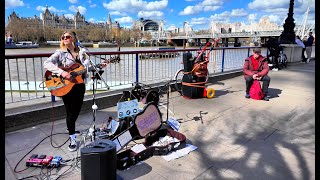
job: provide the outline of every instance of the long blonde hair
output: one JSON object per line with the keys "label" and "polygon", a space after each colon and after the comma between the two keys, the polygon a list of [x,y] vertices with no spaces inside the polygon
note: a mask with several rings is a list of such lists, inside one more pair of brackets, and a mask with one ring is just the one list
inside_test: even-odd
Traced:
{"label": "long blonde hair", "polygon": [[[72,39],[73,39],[72,44],[74,48],[74,51],[78,53],[80,50],[78,46],[75,44],[79,41],[78,40],[76,33],[73,31],[66,31],[62,34],[61,38],[63,36],[65,36],[63,35],[67,33],[71,35]],[[63,50],[67,49],[65,44],[64,44],[63,40],[61,40],[60,45],[60,49],[64,49]]]}

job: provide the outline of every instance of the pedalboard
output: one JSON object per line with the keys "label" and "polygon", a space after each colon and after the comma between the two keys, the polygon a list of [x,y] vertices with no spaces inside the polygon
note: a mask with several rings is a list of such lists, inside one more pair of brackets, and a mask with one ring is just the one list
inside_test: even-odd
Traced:
{"label": "pedalboard", "polygon": [[31,167],[52,167],[50,168],[58,167],[60,166],[62,159],[62,157],[60,156],[54,156],[40,155],[34,154],[29,157],[29,158],[26,162],[26,166]]}

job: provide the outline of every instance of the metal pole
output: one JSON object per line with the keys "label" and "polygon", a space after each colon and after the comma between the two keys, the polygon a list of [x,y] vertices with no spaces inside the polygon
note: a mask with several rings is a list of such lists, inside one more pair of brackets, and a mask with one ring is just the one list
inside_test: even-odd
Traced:
{"label": "metal pole", "polygon": [[223,49],[222,56],[222,63],[221,72],[224,72],[224,59],[225,53],[225,49]]}
{"label": "metal pole", "polygon": [[137,52],[136,54],[136,83],[140,82],[139,81],[139,56]]}

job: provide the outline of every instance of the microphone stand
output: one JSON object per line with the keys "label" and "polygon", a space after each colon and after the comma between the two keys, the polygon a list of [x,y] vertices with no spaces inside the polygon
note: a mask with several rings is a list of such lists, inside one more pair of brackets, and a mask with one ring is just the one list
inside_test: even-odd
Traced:
{"label": "microphone stand", "polygon": [[92,82],[93,84],[93,102],[92,100],[93,104],[92,106],[93,114],[93,130],[91,130],[92,132],[92,141],[95,141],[96,137],[96,133],[94,132],[96,132],[95,123],[96,115],[96,111],[98,108],[98,107],[95,102],[95,96],[96,92],[95,85],[97,81],[97,79],[99,79],[103,81],[107,87],[108,91],[110,88],[100,74],[100,68],[97,68],[93,63],[91,59],[90,58],[90,62],[92,66],[94,69],[92,73],[93,73],[93,76],[90,78],[94,81]]}
{"label": "microphone stand", "polygon": [[93,76],[90,78],[94,81],[92,82],[93,86],[93,102],[92,100],[93,104],[92,106],[93,114],[93,125],[92,129],[89,130],[90,133],[92,133],[92,138],[91,140],[92,142],[95,141],[96,137],[94,136],[96,136],[95,131],[96,133],[95,123],[96,115],[96,111],[98,108],[98,107],[95,102],[95,83],[96,77],[95,73],[98,74],[96,73],[100,74],[98,73],[100,72],[93,72]]}
{"label": "microphone stand", "polygon": [[100,74],[99,71],[100,67],[99,70],[90,58],[89,58],[91,66],[93,67],[94,71],[99,77],[99,79],[103,81],[107,88],[108,91],[110,88],[106,82]]}
{"label": "microphone stand", "polygon": [[110,88],[100,74],[100,68],[97,68],[95,64],[94,64],[90,58],[89,58],[91,66],[93,67],[93,72],[92,70],[93,76],[91,78],[93,82],[92,81],[93,87],[93,103],[92,107],[93,113],[93,124],[92,128],[89,129],[89,131],[92,135],[92,139],[91,140],[92,142],[95,141],[96,137],[96,130],[95,123],[96,115],[96,111],[98,108],[98,107],[95,102],[95,96],[96,92],[95,88],[96,80],[99,79],[103,81],[107,87],[108,91]]}
{"label": "microphone stand", "polygon": [[[98,108],[98,107],[95,102],[95,87],[96,81],[98,78],[103,81],[107,88],[108,91],[110,88],[106,82],[100,74],[100,68],[97,68],[94,62],[89,58],[88,58],[90,62],[91,66],[94,69],[92,70],[93,76],[91,78],[93,82],[93,103],[92,107],[93,113],[93,125],[90,129],[89,127],[89,132],[92,137],[91,142],[95,141],[96,137],[95,118],[96,120],[96,111]],[[87,48],[83,46],[79,43],[78,42],[78,46],[81,48],[85,48],[84,49],[88,50]],[[90,53],[84,53],[87,55]]]}

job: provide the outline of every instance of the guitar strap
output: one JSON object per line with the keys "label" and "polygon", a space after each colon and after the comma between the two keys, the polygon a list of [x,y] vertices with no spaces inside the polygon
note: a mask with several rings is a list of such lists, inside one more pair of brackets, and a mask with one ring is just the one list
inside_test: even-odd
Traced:
{"label": "guitar strap", "polygon": [[[67,48],[67,50],[71,55],[75,61],[76,62],[80,65],[82,65],[82,64],[79,58],[77,57],[79,56],[74,57],[70,50]],[[82,77],[82,79],[85,80],[86,78],[86,76],[83,72]],[[88,74],[88,71],[87,72]]]}
{"label": "guitar strap", "polygon": [[80,64],[82,64],[79,58],[77,57],[79,56],[74,57],[70,50],[67,48],[67,50],[71,55],[76,62]]}

